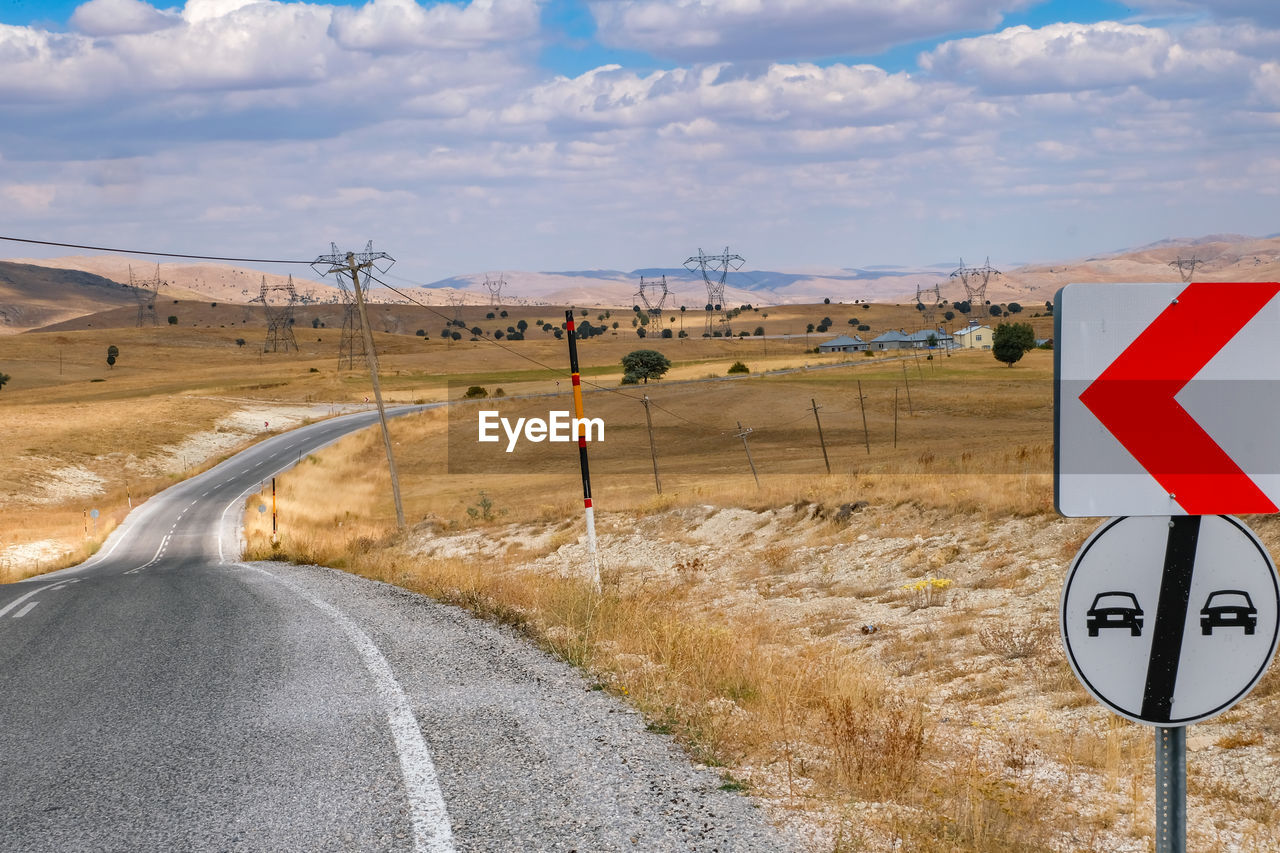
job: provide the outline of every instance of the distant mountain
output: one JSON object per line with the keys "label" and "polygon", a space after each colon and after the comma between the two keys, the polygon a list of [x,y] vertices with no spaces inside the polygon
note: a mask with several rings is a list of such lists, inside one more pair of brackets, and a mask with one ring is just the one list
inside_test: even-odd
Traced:
{"label": "distant mountain", "polygon": [[[109,308],[135,304],[129,290],[120,286],[134,275],[166,279],[172,297],[241,304],[257,297],[264,279],[268,285],[284,283],[287,277],[219,264],[154,264],[113,256],[93,256],[7,262],[8,279],[0,280],[0,333],[40,327]],[[1023,302],[1029,307],[1051,299],[1058,288],[1072,282],[1115,281],[1180,281],[1172,261],[1193,254],[1197,259],[1196,281],[1280,281],[1280,235],[1260,238],[1218,233],[1198,238],[1170,238],[1135,249],[1074,260],[1008,266],[988,280],[985,298],[993,303]],[[425,285],[400,284],[398,289],[425,305],[489,305],[496,299],[485,286],[486,279],[505,282],[497,298],[505,305],[630,307],[638,302],[639,282],[666,279],[668,291],[663,307],[700,310],[709,297],[701,276],[680,266],[621,271],[612,269],[460,274]],[[936,289],[946,303],[969,298],[960,280],[950,277],[959,260],[923,266],[873,265],[805,271],[738,270],[726,276],[725,303],[754,305],[870,302],[907,304]],[[299,296],[311,304],[337,303],[342,299],[339,288],[302,277],[294,279]],[[369,301],[391,303],[405,301],[396,294],[374,286]]]}
{"label": "distant mountain", "polygon": [[49,268],[22,263],[0,262],[0,334],[20,332],[90,313],[136,304],[133,292],[128,288],[105,277],[82,271]]}

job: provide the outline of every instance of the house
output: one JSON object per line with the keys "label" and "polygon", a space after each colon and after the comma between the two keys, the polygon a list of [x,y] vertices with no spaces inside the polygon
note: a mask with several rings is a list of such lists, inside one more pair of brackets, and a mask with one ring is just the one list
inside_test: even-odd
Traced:
{"label": "house", "polygon": [[842,335],[832,340],[818,345],[819,352],[862,352],[868,350],[868,344],[856,335],[852,337],[846,335]]}
{"label": "house", "polygon": [[912,348],[913,344],[908,335],[901,331],[890,330],[870,341],[870,349],[878,351]]}
{"label": "house", "polygon": [[971,321],[969,326],[956,331],[953,336],[956,348],[989,350],[992,348],[993,332],[989,326],[976,324],[976,321]]}
{"label": "house", "polygon": [[929,338],[933,337],[933,347],[950,348],[953,344],[953,337],[942,328],[935,330],[925,329],[912,333],[907,336],[913,348],[930,348]]}

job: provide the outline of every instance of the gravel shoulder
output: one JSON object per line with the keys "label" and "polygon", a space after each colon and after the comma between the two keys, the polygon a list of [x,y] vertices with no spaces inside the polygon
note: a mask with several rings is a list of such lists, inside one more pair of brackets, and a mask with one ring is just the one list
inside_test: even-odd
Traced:
{"label": "gravel shoulder", "polygon": [[329,569],[272,562],[252,564],[337,607],[364,630],[384,654],[412,704],[435,763],[459,851],[786,851],[795,849],[775,831],[747,797],[721,789],[722,779],[710,769],[694,767],[670,738],[647,730],[640,714],[594,686],[570,666],[549,657],[512,632],[400,588]]}

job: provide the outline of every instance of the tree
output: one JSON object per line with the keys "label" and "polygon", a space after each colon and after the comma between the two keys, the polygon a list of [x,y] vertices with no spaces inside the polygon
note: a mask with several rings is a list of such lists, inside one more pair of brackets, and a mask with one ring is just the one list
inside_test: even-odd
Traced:
{"label": "tree", "polygon": [[1012,302],[1007,304],[1007,312],[1011,314],[1019,313],[1024,309],[1018,302]]}
{"label": "tree", "polygon": [[467,389],[463,396],[466,399],[480,399],[488,397],[488,393],[486,389],[481,386],[472,385]]}
{"label": "tree", "polygon": [[824,298],[824,304],[830,304],[831,302],[830,298],[828,297],[829,298]]}
{"label": "tree", "polygon": [[955,313],[949,310],[943,313],[944,319],[949,322],[955,319]]}
{"label": "tree", "polygon": [[4,373],[0,373],[0,389],[2,389],[11,379],[10,375]]}
{"label": "tree", "polygon": [[668,339],[673,337],[673,331],[669,328],[664,328],[661,333],[661,338]]}
{"label": "tree", "polygon": [[178,317],[175,315],[168,315],[167,321],[169,325],[178,325]]}
{"label": "tree", "polygon": [[994,357],[1012,367],[1023,355],[1027,351],[1034,348],[1035,344],[1034,332],[1031,325],[1027,323],[1000,323],[994,331],[992,349]]}
{"label": "tree", "polygon": [[119,352],[118,348],[114,345],[110,345],[107,350],[107,363],[112,369],[118,358]]}
{"label": "tree", "polygon": [[242,338],[236,338],[235,342],[237,346],[243,348],[246,344],[246,339]]}
{"label": "tree", "polygon": [[750,371],[748,367],[741,361],[735,361],[733,365],[728,369],[727,373],[731,375],[734,374],[748,374]]}
{"label": "tree", "polygon": [[667,357],[658,351],[650,350],[637,350],[629,353],[622,358],[621,363],[625,373],[631,375],[647,384],[650,378],[657,380],[670,369],[671,363]]}

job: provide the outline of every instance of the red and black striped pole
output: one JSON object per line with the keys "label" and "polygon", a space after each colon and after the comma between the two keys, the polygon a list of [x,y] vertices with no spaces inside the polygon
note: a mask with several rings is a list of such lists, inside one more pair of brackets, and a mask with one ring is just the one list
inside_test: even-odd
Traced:
{"label": "red and black striped pole", "polygon": [[587,442],[577,349],[574,314],[573,310],[566,310],[566,326],[570,361],[572,390],[575,409],[575,421],[582,481],[587,532],[587,544],[592,565],[593,583],[598,592],[601,588],[601,577],[596,538],[588,459]]}

